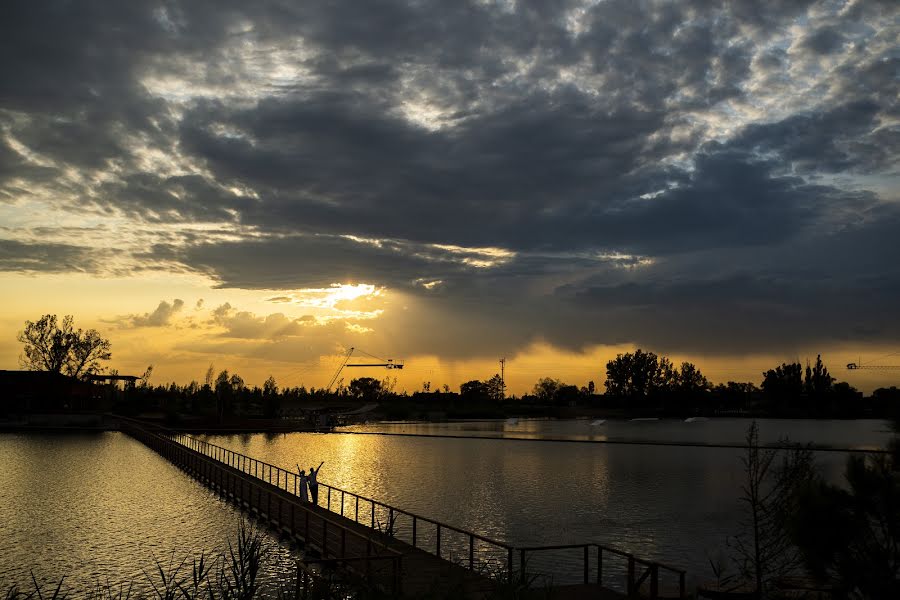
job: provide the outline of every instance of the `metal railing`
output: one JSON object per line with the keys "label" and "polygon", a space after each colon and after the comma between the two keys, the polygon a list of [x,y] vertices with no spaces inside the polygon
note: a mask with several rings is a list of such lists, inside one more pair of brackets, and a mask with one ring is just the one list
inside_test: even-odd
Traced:
{"label": "metal railing", "polygon": [[[320,490],[315,505],[408,544],[473,571],[495,571],[504,569],[509,579],[513,578],[514,547],[468,530],[453,526],[323,482],[318,483]],[[186,434],[166,431],[165,435],[174,442],[279,488],[301,500],[299,474]]]}
{"label": "metal railing", "polygon": [[[541,552],[582,549],[581,558],[584,584],[596,583],[602,587],[604,571],[604,552],[626,559],[626,568],[625,591],[628,598],[639,597],[641,587],[646,582],[649,587],[649,599],[654,600],[659,599],[660,571],[678,577],[678,598],[685,598],[685,581],[686,571],[657,562],[639,558],[628,552],[595,543],[524,547],[518,548],[521,568],[520,575],[524,582],[528,576],[528,556]],[[592,582],[592,549],[596,549],[595,578]],[[642,572],[637,572],[640,565]]]}
{"label": "metal railing", "polygon": [[[200,460],[209,459],[211,467],[219,469],[227,465],[236,468],[238,463],[244,463],[244,469],[237,469],[249,476],[253,471],[260,472],[260,465],[264,465],[261,473],[268,473],[268,477],[254,477],[260,481],[255,483],[250,476],[246,479],[249,495],[246,499],[242,497],[244,486],[215,475],[206,470],[210,484],[218,486],[224,494],[229,492],[237,500],[246,500],[248,507],[254,508],[253,503],[254,493],[249,490],[256,489],[257,509],[262,514],[261,500],[264,494],[271,494],[271,488],[265,489],[262,484],[269,483],[285,491],[291,491],[277,482],[282,478],[277,474],[281,469],[191,437],[154,427],[158,431],[148,431],[148,425],[139,421],[122,418],[122,429],[176,463],[180,459],[189,468],[199,466],[173,454],[173,450],[165,448],[165,444],[180,447],[182,452],[193,450]],[[378,569],[373,569],[372,562],[389,561],[390,568],[388,589],[398,593],[402,586],[401,578],[403,553],[389,546],[377,537],[366,535],[318,512],[303,506],[304,502],[296,502],[302,513],[301,524],[292,517],[291,521],[303,535],[303,539],[310,543],[315,536],[311,537],[312,524],[318,523],[321,531],[320,547],[324,562],[336,560],[350,566],[357,565],[368,579]],[[365,547],[365,552],[358,555],[349,555],[346,548],[355,541],[358,548]],[[271,520],[272,509],[270,496],[268,516]],[[276,481],[272,482],[272,473],[276,473]],[[336,559],[327,559],[330,553]],[[282,517],[279,507],[279,522]],[[204,475],[198,471],[198,476]]]}
{"label": "metal railing", "polygon": [[[517,547],[388,504],[320,481],[319,486],[324,493],[319,493],[315,505],[381,533],[468,569],[506,578],[511,582],[518,576],[522,581],[526,580],[529,555],[556,550],[580,549],[584,584],[603,584],[605,552],[625,560],[625,591],[629,597],[636,597],[645,582],[649,587],[649,598],[659,598],[660,572],[677,577],[679,598],[685,598],[685,571],[659,562],[642,559],[628,552],[596,543],[545,546]],[[191,436],[159,427],[160,435],[177,444],[286,492],[304,503],[300,495],[300,479],[297,473]],[[596,579],[591,582],[592,550],[596,550]],[[326,527],[347,528],[339,522],[325,519]],[[388,548],[375,539],[367,538],[373,545]],[[515,558],[519,558],[518,571],[514,570]],[[133,421],[143,426],[148,424]]]}

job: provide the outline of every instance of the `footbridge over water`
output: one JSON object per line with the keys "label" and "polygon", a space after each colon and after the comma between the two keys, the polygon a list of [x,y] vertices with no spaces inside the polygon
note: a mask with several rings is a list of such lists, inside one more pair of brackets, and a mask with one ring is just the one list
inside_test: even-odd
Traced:
{"label": "footbridge over water", "polygon": [[321,482],[317,504],[300,499],[298,474],[188,435],[132,419],[122,418],[120,429],[220,494],[303,544],[305,558],[300,562],[336,565],[354,574],[361,581],[394,597],[469,597],[484,598],[501,590],[518,590],[517,597],[530,597],[526,588],[532,587],[544,597],[563,598],[638,598],[685,597],[685,572],[614,548],[593,543],[534,547],[518,547]]}

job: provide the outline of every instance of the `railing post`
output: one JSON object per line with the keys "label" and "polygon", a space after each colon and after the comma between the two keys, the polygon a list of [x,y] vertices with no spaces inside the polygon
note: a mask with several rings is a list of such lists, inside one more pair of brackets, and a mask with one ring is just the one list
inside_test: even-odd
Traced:
{"label": "railing post", "polygon": [[359,523],[359,497],[357,494],[355,497],[355,522]]}
{"label": "railing post", "polygon": [[513,548],[508,546],[507,551],[507,560],[508,578],[508,582],[511,584],[513,581]]}
{"label": "railing post", "polygon": [[371,502],[371,528],[375,530],[375,504],[373,499]]}
{"label": "railing post", "polygon": [[651,600],[657,600],[658,596],[658,564],[652,563],[650,569],[651,569],[650,576],[650,596]]}
{"label": "railing post", "polygon": [[436,542],[436,553],[437,557],[441,558],[441,525],[437,523]]}
{"label": "railing post", "polygon": [[633,555],[629,554],[628,556],[627,577],[627,594],[629,598],[634,598],[636,591],[634,588],[635,578],[635,561]]}
{"label": "railing post", "polygon": [[345,493],[343,489],[341,492],[341,506],[340,515],[343,516],[344,514],[344,507]]}
{"label": "railing post", "polygon": [[597,583],[602,585],[602,575],[603,561],[602,554],[603,548],[598,545],[597,548],[598,553],[597,566]]}
{"label": "railing post", "polygon": [[474,537],[471,533],[469,536],[469,569],[473,571],[474,565]]}
{"label": "railing post", "polygon": [[584,584],[589,584],[589,546],[585,545],[583,549],[583,580]]}
{"label": "railing post", "polygon": [[331,508],[331,488],[329,485],[327,493],[327,508],[330,512]]}
{"label": "railing post", "polygon": [[412,544],[414,548],[417,547],[417,517],[413,515],[412,530]]}
{"label": "railing post", "polygon": [[389,507],[389,515],[388,522],[386,525],[386,530],[389,535],[393,535],[394,531],[393,525],[394,523],[394,511],[393,507]]}

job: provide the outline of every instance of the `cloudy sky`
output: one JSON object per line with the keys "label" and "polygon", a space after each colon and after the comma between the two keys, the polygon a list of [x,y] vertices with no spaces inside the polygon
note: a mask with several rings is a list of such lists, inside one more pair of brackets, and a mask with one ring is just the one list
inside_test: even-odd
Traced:
{"label": "cloudy sky", "polygon": [[273,373],[281,384],[324,385],[344,347],[408,361],[399,388],[488,378],[506,355],[512,392],[523,392],[544,374],[582,385],[592,378],[601,384],[606,359],[636,346],[695,362],[714,380],[760,380],[760,369],[821,352],[836,373],[864,389],[896,382],[872,372],[847,373],[840,365],[900,351],[900,105],[900,5],[895,1],[673,1],[392,0],[156,2],[16,0],[5,3],[0,29],[0,368],[17,368],[22,322],[48,312],[75,315],[77,325],[100,328],[113,342],[113,368],[132,373],[154,363],[157,381],[201,379],[209,364],[239,372],[252,384]]}

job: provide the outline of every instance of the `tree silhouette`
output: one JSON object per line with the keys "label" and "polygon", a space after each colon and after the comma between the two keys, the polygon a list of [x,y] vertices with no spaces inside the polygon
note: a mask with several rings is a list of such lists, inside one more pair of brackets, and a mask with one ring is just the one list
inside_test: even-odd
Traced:
{"label": "tree silhouette", "polygon": [[814,367],[812,368],[807,364],[805,375],[804,386],[807,393],[811,395],[821,396],[831,391],[835,378],[830,375],[827,369],[823,364],[821,359],[821,355],[817,355],[817,359]]}
{"label": "tree silhouette", "polygon": [[504,399],[504,383],[499,374],[496,374],[485,382],[486,390],[489,399],[496,402],[502,402]]}
{"label": "tree silhouette", "polygon": [[556,398],[560,390],[563,386],[562,382],[558,379],[546,377],[539,380],[533,387],[532,394],[541,402],[547,404],[552,403]]}
{"label": "tree silhouette", "polygon": [[[791,536],[790,519],[803,506],[802,493],[816,477],[812,451],[807,447],[797,446],[787,451],[766,448],[761,446],[757,424],[754,420],[748,429],[746,454],[741,458],[745,473],[741,499],[743,513],[739,522],[742,532],[728,541],[734,553],[732,557],[744,580],[753,583],[758,597],[769,597],[767,593],[774,580],[794,573],[803,563],[803,555]],[[780,440],[783,445],[789,444],[788,440]]]}
{"label": "tree silhouette", "polygon": [[687,362],[682,362],[679,373],[678,372],[676,385],[679,392],[686,395],[690,395],[705,392],[709,390],[711,386],[709,381],[693,363]]}
{"label": "tree silhouette", "polygon": [[349,394],[354,398],[367,401],[378,401],[384,393],[382,381],[371,377],[362,377],[351,380],[348,389]]}
{"label": "tree silhouette", "polygon": [[769,370],[764,373],[764,379],[761,387],[765,393],[775,396],[786,396],[797,397],[803,392],[802,373],[802,368],[800,363],[784,363],[780,366]]}
{"label": "tree silhouette", "polygon": [[801,509],[794,512],[792,527],[793,536],[804,557],[807,569],[818,579],[831,582],[837,588],[835,597],[884,598],[900,598],[900,490],[900,473],[893,469],[895,459],[887,456],[849,457],[845,474],[846,485],[837,486],[818,480],[808,487],[801,497]]}
{"label": "tree silhouette", "polygon": [[607,363],[607,373],[606,386],[607,394],[617,396],[641,399],[654,395],[662,391],[671,391],[676,385],[679,375],[668,358],[658,356],[652,352],[645,352],[639,349],[632,353],[620,354],[614,359]]}
{"label": "tree silhouette", "polygon": [[56,315],[43,315],[37,322],[26,321],[24,330],[18,334],[17,338],[24,346],[20,362],[23,369],[65,374],[75,378],[97,372],[101,369],[101,362],[111,358],[110,343],[96,329],[83,330],[74,328],[74,321],[72,315],[66,315],[60,325]]}
{"label": "tree silhouette", "polygon": [[488,398],[488,389],[486,383],[480,380],[471,380],[460,385],[460,397],[467,402],[481,402]]}

